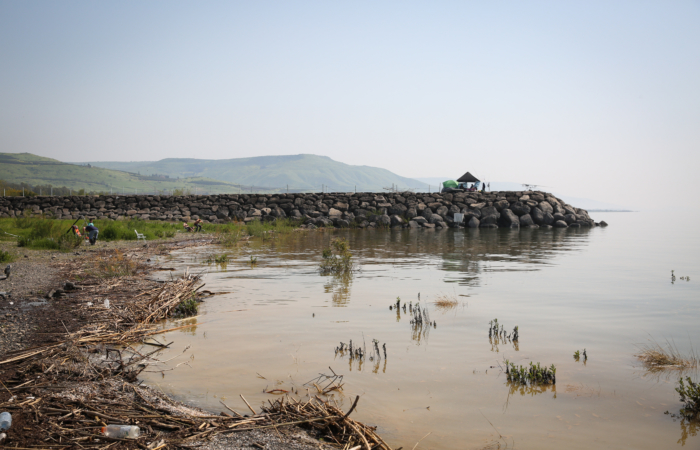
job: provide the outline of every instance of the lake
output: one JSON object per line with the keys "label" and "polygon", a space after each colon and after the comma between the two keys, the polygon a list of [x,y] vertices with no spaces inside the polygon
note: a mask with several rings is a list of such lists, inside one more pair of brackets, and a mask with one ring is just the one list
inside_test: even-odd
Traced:
{"label": "lake", "polygon": [[[332,371],[344,376],[344,389],[333,397],[347,409],[355,395],[362,395],[353,418],[378,427],[381,435],[391,446],[411,449],[422,437],[417,449],[513,448],[530,449],[653,449],[679,447],[700,448],[699,426],[670,416],[682,406],[675,391],[679,372],[647,373],[634,356],[644,343],[672,341],[683,354],[700,345],[700,276],[699,239],[689,220],[677,220],[659,229],[650,213],[591,213],[592,218],[609,222],[608,228],[535,230],[343,230],[295,233],[226,250],[205,246],[176,252],[158,263],[177,270],[158,275],[167,278],[184,270],[207,271],[205,289],[221,293],[201,304],[199,317],[162,326],[192,325],[160,336],[160,340],[175,343],[159,357],[171,360],[158,371],[143,373],[146,384],[158,387],[175,398],[217,412],[225,410],[220,401],[245,414],[247,410],[240,393],[255,407],[276,396],[263,390],[281,389],[307,396],[307,381]],[[352,277],[322,276],[318,271],[322,250],[332,237],[346,237],[359,269]],[[502,369],[505,359],[527,366],[530,362],[556,366],[557,385],[526,389],[509,383]],[[341,342],[365,345],[369,353],[374,338],[387,348],[387,356],[359,362],[335,351]],[[433,326],[412,326],[409,312],[389,308],[397,299],[426,307]],[[489,322],[495,319],[509,332],[519,326],[519,343],[489,340]],[[226,251],[232,260],[225,266],[203,263],[207,255]],[[455,307],[439,308],[433,303],[442,297],[458,301]],[[588,360],[574,360],[574,351],[586,349]],[[687,373],[698,379],[697,370]]]}

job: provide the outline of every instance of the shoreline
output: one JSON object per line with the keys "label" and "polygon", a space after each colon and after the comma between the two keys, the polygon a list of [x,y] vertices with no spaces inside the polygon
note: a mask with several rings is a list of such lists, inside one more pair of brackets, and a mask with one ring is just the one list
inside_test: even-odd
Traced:
{"label": "shoreline", "polygon": [[[11,412],[13,424],[0,446],[25,448],[136,448],[180,448],[194,446],[200,449],[238,448],[295,449],[301,450],[343,448],[344,443],[391,450],[370,427],[350,419],[348,415],[317,396],[290,409],[296,400],[287,396],[253,415],[252,411],[215,414],[174,400],[153,388],[139,385],[138,373],[158,361],[152,356],[164,345],[147,339],[168,330],[159,330],[163,310],[173,309],[181,297],[195,294],[204,285],[192,274],[165,284],[147,278],[159,268],[149,263],[151,256],[215,239],[210,235],[179,235],[174,239],[147,242],[115,241],[71,252],[20,249],[20,259],[14,263],[11,279],[0,281],[0,291],[11,291],[11,296],[0,299],[0,381],[0,410]],[[112,439],[99,434],[100,427],[111,423],[134,424],[141,427],[141,436],[137,441]],[[97,273],[116,264],[131,265],[131,274],[106,277]],[[356,430],[347,442],[342,441],[339,427]],[[337,443],[331,446],[325,436],[333,436]],[[4,240],[0,245],[3,250],[13,243]],[[108,297],[109,309],[101,304]]]}

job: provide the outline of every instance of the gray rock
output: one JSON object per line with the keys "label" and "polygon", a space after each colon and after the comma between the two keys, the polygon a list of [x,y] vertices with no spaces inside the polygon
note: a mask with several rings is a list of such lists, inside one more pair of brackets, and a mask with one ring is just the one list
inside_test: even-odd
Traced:
{"label": "gray rock", "polygon": [[413,220],[410,220],[408,223],[408,227],[412,229],[415,229],[420,227],[420,225],[417,221]]}
{"label": "gray rock", "polygon": [[445,206],[441,206],[436,209],[436,214],[442,217],[443,217],[447,216],[449,209]]}
{"label": "gray rock", "polygon": [[494,215],[495,215],[497,219],[500,218],[500,213],[496,208],[492,206],[488,206],[481,209],[480,213],[482,218],[487,216]]}
{"label": "gray rock", "polygon": [[607,222],[603,221],[602,220],[599,224],[599,226],[603,227],[607,227],[608,226]]}
{"label": "gray rock", "polygon": [[398,215],[394,214],[395,215],[390,216],[390,222],[392,226],[398,225],[402,225],[404,224],[404,220]]}
{"label": "gray rock", "polygon": [[519,218],[512,210],[508,209],[503,209],[501,212],[501,216],[499,219],[499,225],[502,225],[506,227],[510,227],[515,228],[520,226]]}
{"label": "gray rock", "polygon": [[530,226],[535,224],[530,214],[526,214],[521,216],[520,216],[519,220],[520,224],[521,227],[525,227]]}
{"label": "gray rock", "polygon": [[519,201],[518,201],[511,204],[509,209],[518,216],[529,214],[531,209],[529,206]]}
{"label": "gray rock", "polygon": [[377,221],[378,224],[384,226],[388,226],[391,224],[391,220],[389,216],[385,214],[380,216],[379,217]]}
{"label": "gray rock", "polygon": [[490,223],[483,223],[483,221],[480,225],[480,228],[498,228],[498,225]]}
{"label": "gray rock", "polygon": [[428,223],[424,223],[421,225],[425,228],[435,228],[435,224]]}
{"label": "gray rock", "polygon": [[336,226],[340,228],[349,228],[350,224],[347,220],[342,219],[338,219],[335,223]]}
{"label": "gray rock", "polygon": [[496,202],[495,202],[493,206],[500,212],[505,209],[509,208],[510,204],[507,200],[500,200]]}
{"label": "gray rock", "polygon": [[339,210],[334,208],[330,208],[328,212],[328,216],[341,216],[342,214],[343,213]]}
{"label": "gray rock", "polygon": [[426,217],[418,216],[411,220],[421,225],[428,222],[425,218]]}
{"label": "gray rock", "polygon": [[553,216],[554,221],[562,221],[566,222],[566,219],[564,215],[560,213],[554,213]]}
{"label": "gray rock", "polygon": [[484,225],[497,224],[499,216],[498,217],[495,213],[490,215],[482,216],[480,220],[480,227],[483,227]]}
{"label": "gray rock", "polygon": [[472,216],[467,223],[467,227],[472,228],[477,228],[480,226],[480,222],[477,218]]}
{"label": "gray rock", "polygon": [[538,208],[540,207],[535,207],[531,209],[531,211],[530,215],[534,223],[539,225],[544,223],[544,213]]}
{"label": "gray rock", "polygon": [[563,220],[558,220],[554,223],[554,227],[559,228],[564,228],[568,227],[567,223]]}
{"label": "gray rock", "polygon": [[553,208],[551,204],[546,201],[541,201],[538,206],[542,211],[544,213],[548,213],[553,214]]}
{"label": "gray rock", "polygon": [[566,214],[564,220],[570,225],[576,222],[577,220],[577,218],[575,214]]}

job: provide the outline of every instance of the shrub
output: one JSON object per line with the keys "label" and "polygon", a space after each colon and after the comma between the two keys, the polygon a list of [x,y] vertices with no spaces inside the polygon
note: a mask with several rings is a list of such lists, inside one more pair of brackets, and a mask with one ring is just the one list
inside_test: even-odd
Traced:
{"label": "shrub", "polygon": [[680,411],[683,416],[692,420],[700,418],[700,383],[693,382],[690,377],[686,377],[687,386],[685,385],[682,376],[679,380],[679,386],[676,390],[680,395],[680,400],[684,403],[683,407]]}
{"label": "shrub", "polygon": [[329,247],[323,248],[322,255],[323,260],[320,265],[320,272],[323,274],[343,274],[353,272],[355,268],[351,258],[352,258],[352,254],[349,249],[349,245],[345,238],[335,238],[331,240]]}
{"label": "shrub", "polygon": [[198,313],[198,303],[196,299],[194,293],[193,295],[181,301],[178,306],[173,309],[171,316],[176,317],[187,317],[195,315]]}
{"label": "shrub", "polygon": [[2,263],[11,262],[15,260],[15,255],[3,250],[0,250],[0,263]]}

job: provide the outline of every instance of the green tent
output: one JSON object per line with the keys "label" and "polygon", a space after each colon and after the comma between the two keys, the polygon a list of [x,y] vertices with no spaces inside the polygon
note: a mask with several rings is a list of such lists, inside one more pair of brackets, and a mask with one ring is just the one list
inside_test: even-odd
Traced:
{"label": "green tent", "polygon": [[458,186],[458,182],[453,180],[448,180],[444,182],[443,183],[443,187],[446,188],[455,188]]}

